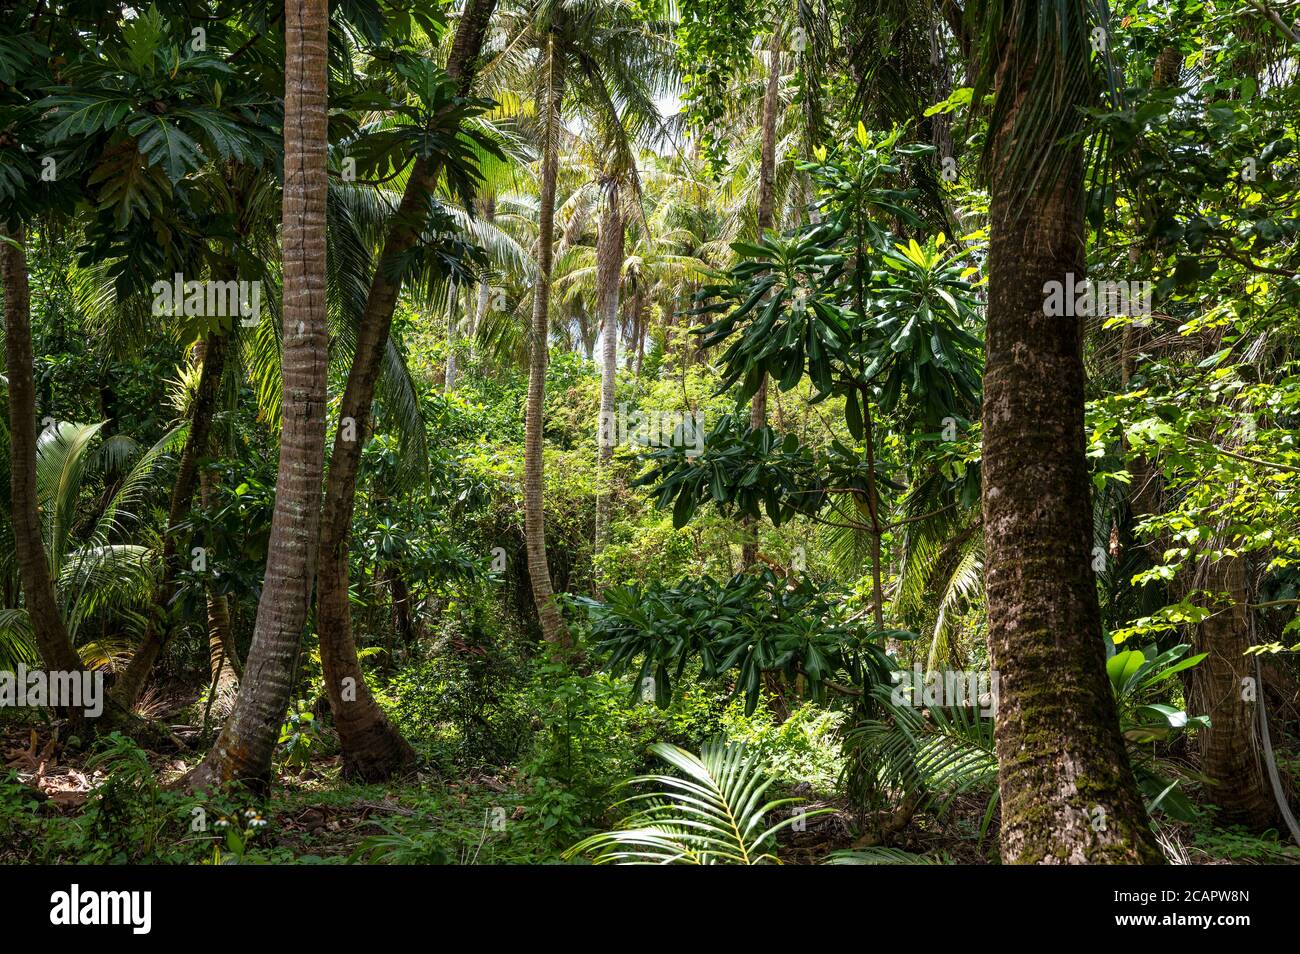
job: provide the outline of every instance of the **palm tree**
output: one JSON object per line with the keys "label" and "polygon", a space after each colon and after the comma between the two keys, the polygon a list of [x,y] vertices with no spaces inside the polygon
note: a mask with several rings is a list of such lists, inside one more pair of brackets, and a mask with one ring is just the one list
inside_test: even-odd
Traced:
{"label": "palm tree", "polygon": [[[337,428],[330,461],[320,545],[322,557],[317,583],[319,632],[324,683],[344,754],[344,774],[368,780],[382,779],[407,768],[414,760],[413,750],[375,702],[361,669],[352,630],[349,596],[349,538],[355,506],[356,484],[376,386],[379,378],[401,282],[393,266],[420,241],[425,210],[443,171],[437,157],[416,159],[375,268],[358,331],[353,360],[340,409],[340,421],[351,420],[351,426]],[[446,68],[461,97],[467,94],[496,0],[471,0],[461,18]]]}
{"label": "palm tree", "polygon": [[[41,523],[38,511],[36,414],[33,357],[30,318],[30,290],[23,228],[5,223],[0,224],[0,266],[5,296],[5,344],[9,399],[10,476],[13,535],[26,607],[42,662],[47,670],[73,672],[83,669],[60,613],[54,585],[41,536]],[[69,717],[79,719],[78,711],[69,710]]]}
{"label": "palm tree", "polygon": [[525,435],[524,511],[528,574],[543,634],[552,645],[566,645],[569,637],[554,601],[546,550],[543,490],[543,418],[549,341],[550,297],[555,244],[554,227],[557,177],[565,105],[572,105],[585,123],[600,131],[630,155],[630,142],[662,129],[654,96],[672,83],[674,59],[666,22],[645,20],[629,0],[536,0],[514,16],[509,42],[499,58],[505,70],[525,71],[534,77],[542,153],[536,283],[533,293]]}
{"label": "palm tree", "polygon": [[260,785],[268,779],[274,750],[291,692],[291,677],[308,612],[316,564],[324,451],[328,338],[326,304],[326,240],[329,10],[327,0],[304,0],[285,9],[285,75],[283,235],[283,397],[280,458],[266,572],[244,678],[230,716],[209,754],[186,778],[188,788],[198,789],[238,780]]}
{"label": "palm tree", "polygon": [[[704,277],[707,267],[695,256],[679,254],[679,247],[692,247],[695,238],[670,225],[676,213],[675,195],[648,194],[638,165],[616,164],[600,143],[590,143],[584,151],[588,165],[603,165],[603,171],[581,189],[600,195],[601,217],[594,250],[590,245],[574,245],[557,261],[552,283],[566,302],[593,299],[600,324],[602,382],[598,440],[599,485],[596,512],[596,552],[600,552],[608,541],[609,513],[612,490],[609,471],[616,437],[614,432],[618,338],[621,324],[629,324],[628,361],[632,361],[637,341],[647,333],[645,317],[653,298],[669,313],[686,282]],[[619,302],[625,298],[631,303],[629,321],[619,321]]]}
{"label": "palm tree", "polygon": [[986,6],[984,70],[975,99],[997,78],[986,158],[991,180],[991,229],[983,417],[983,501],[990,652],[1001,686],[996,731],[1002,810],[1002,858],[1008,863],[1155,863],[1161,860],[1125,750],[1107,675],[1099,604],[1090,562],[1092,531],[1083,419],[1082,321],[1044,315],[1044,284],[1085,273],[1082,145],[1067,137],[1079,128],[1081,108],[1095,88],[1089,56],[1090,24],[1084,0],[1052,5],[1017,1]]}
{"label": "palm tree", "polygon": [[[107,627],[115,617],[131,623],[146,614],[158,572],[158,549],[125,541],[127,530],[140,519],[141,504],[161,461],[185,439],[185,427],[170,430],[151,448],[141,453],[135,441],[120,434],[99,442],[104,425],[58,422],[43,429],[36,447],[36,486],[42,538],[61,622],[81,666],[109,666],[129,649],[129,641]],[[32,660],[36,627],[30,606],[0,606],[0,659]],[[90,494],[87,479],[96,474],[112,474],[108,499],[93,516],[79,512]],[[17,513],[0,511],[0,535],[11,536]],[[125,463],[138,454],[130,469],[122,473]],[[98,638],[87,638],[86,633],[103,632]],[[88,529],[77,533],[83,522]]]}
{"label": "palm tree", "polygon": [[601,383],[598,452],[599,481],[596,511],[596,552],[601,552],[607,543],[610,505],[609,471],[615,439],[615,389],[617,366],[618,322],[620,274],[624,256],[625,233],[617,174],[607,178],[598,238],[597,255],[597,309],[601,326]]}
{"label": "palm tree", "polygon": [[[198,460],[208,452],[210,432],[217,405],[217,399],[230,345],[230,335],[213,331],[203,343],[200,376],[190,414],[190,426],[173,488],[164,535],[161,573],[154,606],[163,611],[169,606],[176,593],[175,572],[180,526],[189,514],[193,498],[199,483]],[[144,637],[126,670],[113,686],[114,700],[124,710],[132,709],[138,699],[161,651],[166,637],[166,628],[160,621],[160,613],[153,613],[150,618]]]}

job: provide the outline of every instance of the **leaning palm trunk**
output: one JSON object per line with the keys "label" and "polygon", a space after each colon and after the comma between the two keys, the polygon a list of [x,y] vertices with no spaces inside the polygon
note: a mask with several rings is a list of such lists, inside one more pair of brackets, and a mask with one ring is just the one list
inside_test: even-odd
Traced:
{"label": "leaning palm trunk", "polygon": [[328,0],[304,0],[286,6],[283,227],[283,392],[281,449],[265,579],[244,676],[232,712],[211,751],[184,781],[191,790],[237,780],[260,786],[269,780],[274,749],[291,694],[294,666],[309,608],[317,554],[324,449],[328,337],[326,307],[327,98]]}
{"label": "leaning palm trunk", "polygon": [[115,705],[124,711],[133,708],[140,696],[171,630],[164,616],[176,595],[177,546],[181,524],[188,518],[194,494],[199,482],[198,461],[207,451],[229,345],[228,336],[213,332],[206,337],[199,356],[201,372],[190,417],[190,426],[182,452],[170,502],[161,560],[160,578],[153,595],[153,610],[146,625],[144,637],[125,670],[114,685],[112,694]]}
{"label": "leaning palm trunk", "polygon": [[[990,132],[991,208],[990,274],[983,415],[983,522],[986,534],[986,584],[991,662],[1001,682],[995,730],[1002,812],[1002,858],[1009,863],[1158,863],[1161,859],[1126,753],[1107,676],[1099,606],[1090,561],[1092,531],[1083,419],[1084,391],[1080,319],[1044,315],[1044,285],[1085,273],[1081,146],[1061,141],[1077,120],[1071,96],[1050,97],[1034,84],[1067,84],[1088,69],[1082,0],[1073,0],[1064,25],[1047,22],[1047,41],[1021,45],[1031,28],[1018,29],[1019,21],[1036,22],[1036,5],[1018,2],[1001,12],[997,100]],[[1054,46],[1060,27],[1071,44],[1064,51]],[[1066,76],[1050,75],[1058,65]]]}
{"label": "leaning palm trunk", "polygon": [[[359,662],[353,633],[349,597],[349,544],[363,444],[368,431],[372,404],[401,283],[390,278],[392,264],[419,242],[426,205],[440,175],[439,163],[417,159],[377,263],[361,320],[351,368],[341,404],[340,421],[332,449],[320,540],[321,563],[317,583],[317,620],[324,685],[344,754],[344,776],[376,781],[406,770],[414,761],[414,751],[383,713],[369,690]],[[464,96],[473,80],[471,66],[478,56],[496,0],[471,0],[461,19],[447,68]]]}
{"label": "leaning palm trunk", "polygon": [[[84,668],[76,652],[60,612],[42,538],[38,508],[34,363],[30,321],[30,289],[23,229],[0,222],[0,259],[5,297],[5,344],[9,399],[11,510],[16,553],[26,607],[43,665],[50,671],[78,672]],[[81,710],[68,710],[69,719],[80,723]]]}
{"label": "leaning palm trunk", "polygon": [[553,251],[554,210],[558,161],[558,142],[561,131],[560,109],[563,93],[563,76],[554,54],[554,39],[548,38],[546,61],[547,76],[543,92],[546,102],[539,105],[544,115],[544,139],[537,253],[538,273],[534,293],[530,346],[529,381],[526,410],[524,500],[527,561],[531,588],[543,635],[548,642],[557,645],[568,645],[568,633],[554,600],[545,541],[543,439],[543,420],[549,331],[548,317]]}
{"label": "leaning palm trunk", "polygon": [[614,408],[617,362],[619,285],[621,266],[624,255],[624,229],[617,181],[611,181],[607,187],[598,238],[597,259],[597,304],[601,323],[602,367],[598,462],[599,466],[596,514],[596,552],[602,552],[608,542],[610,503],[612,490],[610,468],[615,443],[617,439]]}

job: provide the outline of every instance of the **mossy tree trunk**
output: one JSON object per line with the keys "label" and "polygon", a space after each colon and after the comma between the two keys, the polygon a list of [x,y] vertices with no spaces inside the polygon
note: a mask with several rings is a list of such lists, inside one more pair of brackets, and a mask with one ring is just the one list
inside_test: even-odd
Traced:
{"label": "mossy tree trunk", "polygon": [[[1072,118],[1021,114],[1033,85],[1054,82],[1054,77],[1037,75],[1045,58],[1041,47],[1023,48],[1015,16],[1007,15],[996,76],[999,97],[1007,102],[990,132],[991,230],[983,416],[983,500],[990,655],[1001,689],[995,727],[1002,815],[1001,848],[1007,863],[1158,863],[1161,859],[1126,753],[1107,675],[1099,603],[1091,565],[1092,531],[1084,429],[1084,378],[1081,319],[1044,315],[1044,285],[1085,275],[1082,148],[1059,141]],[[1076,34],[1073,55],[1086,56],[1087,44]],[[1028,167],[1023,156],[1044,157]],[[1057,108],[1074,110],[1067,97]]]}

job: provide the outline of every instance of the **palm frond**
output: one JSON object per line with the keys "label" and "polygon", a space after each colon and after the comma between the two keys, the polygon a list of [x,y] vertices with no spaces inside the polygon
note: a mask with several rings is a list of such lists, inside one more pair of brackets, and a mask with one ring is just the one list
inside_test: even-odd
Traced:
{"label": "palm frond", "polygon": [[768,818],[776,809],[796,803],[797,799],[763,800],[774,779],[765,773],[757,754],[742,744],[719,741],[706,744],[698,756],[669,743],[656,743],[650,750],[682,775],[643,775],[624,784],[653,784],[658,790],[629,798],[623,803],[645,805],[620,829],[591,836],[569,849],[567,857],[593,852],[595,864],[749,864],[780,863],[774,853],[776,833],[793,823],[798,815],[769,826]]}
{"label": "palm frond", "polygon": [[828,856],[823,863],[838,865],[943,865],[954,863],[945,855],[920,855],[894,848],[882,846],[875,846],[860,849],[835,852]]}

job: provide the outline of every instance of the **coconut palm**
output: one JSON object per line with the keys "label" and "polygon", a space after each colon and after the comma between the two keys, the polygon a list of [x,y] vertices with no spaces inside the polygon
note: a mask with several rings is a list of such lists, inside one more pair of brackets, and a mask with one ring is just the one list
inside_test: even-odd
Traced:
{"label": "coconut palm", "polygon": [[497,73],[508,80],[529,76],[535,92],[542,153],[536,283],[533,291],[530,336],[529,383],[526,411],[524,500],[526,544],[530,582],[544,638],[552,644],[567,644],[568,635],[554,601],[545,544],[542,442],[546,370],[548,358],[551,285],[555,246],[554,230],[560,146],[566,108],[584,124],[599,131],[617,154],[631,155],[631,142],[656,137],[663,129],[654,97],[674,85],[674,57],[666,21],[646,19],[628,0],[537,0],[505,13],[504,24],[509,39],[496,64]]}
{"label": "coconut palm", "polygon": [[[421,100],[416,112],[424,122],[415,128],[416,143],[434,139],[438,151],[417,156],[390,226],[368,290],[332,450],[320,543],[322,556],[317,586],[321,655],[325,686],[344,752],[344,773],[367,779],[385,778],[414,762],[414,752],[388,720],[368,690],[352,634],[348,584],[348,548],[360,462],[383,355],[390,346],[389,331],[410,253],[423,243],[427,206],[443,175],[464,195],[470,193],[470,178],[477,175],[472,158],[474,150],[490,149],[490,142],[483,135],[468,135],[462,125],[482,110],[465,102],[495,0],[472,0],[462,16],[447,66],[445,83],[431,73],[411,74]],[[408,135],[411,126],[393,132]]]}
{"label": "coconut palm", "polygon": [[283,355],[284,395],[279,468],[265,579],[244,678],[231,715],[209,754],[185,779],[189,788],[200,789],[238,779],[258,784],[268,779],[275,744],[289,702],[292,666],[307,618],[319,540],[321,479],[323,474],[328,340],[326,301],[327,127],[329,10],[327,0],[306,0],[285,10],[285,83],[283,227]]}
{"label": "coconut palm", "polygon": [[[613,452],[618,338],[621,324],[630,328],[626,336],[628,360],[635,358],[638,373],[651,302],[658,302],[666,315],[671,313],[684,284],[703,279],[706,269],[704,261],[678,250],[693,247],[695,238],[683,230],[671,228],[669,224],[676,212],[671,196],[646,195],[639,168],[620,174],[611,172],[595,176],[584,188],[599,196],[602,211],[596,245],[575,245],[560,258],[553,273],[553,283],[562,304],[579,300],[594,301],[600,318],[601,364],[602,373],[598,459],[602,483],[597,498],[596,529],[597,552],[607,543],[610,494],[609,467]],[[629,302],[625,319],[619,322],[619,302]]]}

